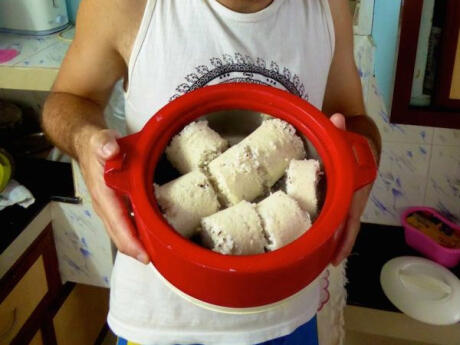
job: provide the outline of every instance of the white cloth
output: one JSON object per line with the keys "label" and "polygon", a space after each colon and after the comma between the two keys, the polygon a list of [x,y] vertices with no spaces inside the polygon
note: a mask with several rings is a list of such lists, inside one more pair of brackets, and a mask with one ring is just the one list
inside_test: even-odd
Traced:
{"label": "white cloth", "polygon": [[112,276],[111,300],[108,321],[109,325],[115,334],[136,343],[148,345],[178,344],[235,345],[255,344],[289,334],[298,327],[310,320],[317,312],[319,300],[319,284],[317,280],[301,292],[301,294],[268,311],[253,314],[241,315],[228,314],[212,311],[196,305],[180,296],[168,286],[153,265],[145,266],[118,252]]}
{"label": "white cloth", "polygon": [[35,202],[35,200],[31,192],[24,186],[20,184],[15,180],[11,179],[8,183],[4,190],[0,194],[0,211],[9,206],[17,204],[24,208],[27,208]]}
{"label": "white cloth", "polygon": [[[145,123],[163,106],[171,100],[195,88],[225,82],[250,82],[269,85],[287,90],[309,101],[321,109],[334,48],[334,30],[328,0],[275,0],[266,8],[256,13],[246,14],[231,11],[215,0],[148,0],[144,16],[133,49],[129,65],[129,88],[125,95],[125,107],[128,132],[140,131]],[[110,308],[108,322],[115,334],[141,344],[166,345],[180,343],[203,343],[207,345],[252,344],[287,335],[299,326],[309,321],[316,312],[319,301],[318,284],[314,285],[288,302],[272,310],[253,315],[231,315],[210,311],[197,306],[179,296],[167,287],[153,266],[144,266],[122,254],[118,254],[112,276]]]}
{"label": "white cloth", "polygon": [[266,8],[256,13],[238,13],[228,9],[215,0],[149,0],[129,62],[129,76],[125,108],[128,132],[138,132],[157,111],[171,100],[191,90],[207,85],[239,81],[271,85],[291,92],[300,96],[321,109],[335,43],[333,22],[327,0],[275,0]]}
{"label": "white cloth", "polygon": [[321,292],[321,305],[317,317],[319,345],[343,345],[345,338],[345,330],[344,309],[346,305],[347,294],[345,287],[347,282],[346,273],[346,259],[339,266],[335,267],[331,265],[328,268],[322,275],[320,280]]}

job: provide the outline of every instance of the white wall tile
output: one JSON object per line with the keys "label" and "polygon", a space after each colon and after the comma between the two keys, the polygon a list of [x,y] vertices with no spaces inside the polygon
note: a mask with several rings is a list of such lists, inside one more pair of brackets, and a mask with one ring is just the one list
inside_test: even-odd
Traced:
{"label": "white wall tile", "polygon": [[452,145],[456,146],[460,148],[460,130],[458,129],[453,129],[437,128],[434,131],[433,145]]}
{"label": "white wall tile", "polygon": [[383,151],[377,179],[370,196],[365,212],[362,217],[363,221],[381,224],[400,225],[399,215],[406,207],[420,205],[430,206],[460,220],[460,130],[435,128],[416,126],[397,125],[389,123],[388,114],[373,77],[369,94],[366,100],[366,107],[369,115],[375,120],[383,138]]}
{"label": "white wall tile", "polygon": [[432,144],[434,129],[429,127],[392,124],[389,119],[389,113],[387,110],[382,97],[377,87],[375,78],[372,78],[371,83],[366,101],[366,109],[369,116],[373,118],[380,131],[383,141],[388,142],[414,144]]}
{"label": "white wall tile", "polygon": [[92,203],[92,201],[91,197],[84,180],[79,166],[77,161],[73,159],[72,158],[71,162],[73,177],[75,191],[75,195],[82,199],[84,203],[88,203],[88,204]]}
{"label": "white wall tile", "polygon": [[53,203],[52,208],[52,215],[53,229],[62,280],[105,287],[109,287],[111,273],[113,266],[114,250],[110,239],[106,232],[102,222],[95,213],[90,204],[81,204],[77,205],[60,203]]}
{"label": "white wall tile", "polygon": [[432,150],[432,156],[425,201],[426,206],[431,206],[460,222],[460,148],[453,146],[445,146],[433,145]]}
{"label": "white wall tile", "polygon": [[427,178],[431,153],[431,145],[416,144],[390,143],[386,142],[383,147],[380,165],[377,179],[372,190],[366,209],[362,217],[362,221],[381,224],[397,225],[401,224],[399,218],[402,211],[409,206],[420,205],[424,199]]}
{"label": "white wall tile", "polygon": [[370,92],[369,91],[373,77],[374,73],[374,59],[375,47],[371,36],[366,36],[354,35],[354,55],[356,64],[361,81],[364,99],[366,100]]}
{"label": "white wall tile", "polygon": [[372,28],[374,9],[374,0],[357,0],[354,8],[355,8],[353,24],[353,30],[356,35],[370,35],[372,32]]}

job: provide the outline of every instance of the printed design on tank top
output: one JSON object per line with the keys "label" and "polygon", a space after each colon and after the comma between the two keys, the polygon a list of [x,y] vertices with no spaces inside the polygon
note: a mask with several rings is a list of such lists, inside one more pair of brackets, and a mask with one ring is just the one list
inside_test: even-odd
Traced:
{"label": "printed design on tank top", "polygon": [[176,93],[169,99],[171,101],[193,90],[209,85],[213,85],[222,83],[241,82],[252,83],[276,87],[287,91],[308,101],[308,95],[305,91],[305,87],[298,76],[285,67],[281,69],[277,63],[273,61],[267,66],[266,61],[261,58],[254,59],[247,55],[244,56],[240,53],[235,53],[233,58],[230,54],[223,54],[222,58],[210,58],[210,66],[204,65],[200,65],[195,68],[195,72],[188,74],[185,78],[186,82],[182,83],[176,89]]}

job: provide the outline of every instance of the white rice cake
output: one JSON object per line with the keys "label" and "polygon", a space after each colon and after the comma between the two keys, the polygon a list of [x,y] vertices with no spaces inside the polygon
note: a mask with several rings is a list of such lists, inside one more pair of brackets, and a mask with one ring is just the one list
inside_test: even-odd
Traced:
{"label": "white rice cake", "polygon": [[214,185],[218,191],[223,203],[228,206],[235,205],[243,200],[252,201],[264,192],[264,183],[260,176],[259,168],[256,161],[253,159],[250,147],[239,144],[230,148],[218,157],[208,164],[208,174],[212,180]]}
{"label": "white rice cake", "polygon": [[161,186],[155,186],[155,192],[157,200],[165,218],[171,226],[183,236],[189,238],[194,235],[200,224],[202,218],[215,213],[221,208],[216,194],[207,177],[201,171],[193,171]]}
{"label": "white rice cake", "polygon": [[180,133],[173,137],[171,142],[165,151],[168,159],[172,164],[180,173],[184,174],[194,170],[198,170],[202,169],[211,161],[227,149],[229,143],[217,133],[209,127],[207,121],[193,122],[186,126]]}
{"label": "white rice cake", "polygon": [[257,210],[261,218],[267,241],[266,249],[272,251],[280,248],[292,242],[298,238],[311,227],[311,221],[309,215],[301,209],[297,202],[282,191],[278,191],[260,202],[257,206]]}
{"label": "white rice cake", "polygon": [[317,187],[320,175],[320,163],[316,160],[310,159],[308,160],[292,160],[290,163],[286,173],[286,190],[287,194],[296,200],[302,209],[306,211],[313,217],[317,216],[318,208],[318,204]]}
{"label": "white rice cake", "polygon": [[306,155],[304,145],[301,138],[296,135],[296,131],[294,127],[286,122],[279,119],[270,119],[265,121],[252,133],[242,141],[239,145],[246,145],[250,147],[253,157],[258,163],[263,172],[262,177],[267,187],[273,186],[284,174],[287,167],[292,159],[303,159]]}
{"label": "white rice cake", "polygon": [[201,222],[201,236],[205,245],[212,250],[223,254],[238,255],[247,255],[263,253],[266,243],[260,219],[256,211],[255,205],[246,201],[242,201],[236,205],[221,211],[213,215],[203,218]]}

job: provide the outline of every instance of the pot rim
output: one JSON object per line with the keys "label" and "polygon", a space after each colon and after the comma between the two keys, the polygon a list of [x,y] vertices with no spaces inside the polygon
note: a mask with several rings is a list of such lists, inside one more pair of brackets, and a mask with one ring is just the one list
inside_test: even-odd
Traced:
{"label": "pot rim", "polygon": [[[356,170],[352,163],[354,158],[353,152],[342,131],[338,129],[321,112],[305,101],[284,91],[272,87],[250,84],[236,83],[209,86],[193,91],[175,100],[164,107],[136,134],[135,146],[136,150],[127,155],[129,169],[128,180],[130,189],[127,193],[132,203],[135,217],[141,237],[145,241],[153,241],[162,246],[172,255],[179,256],[204,268],[238,274],[282,270],[286,267],[299,264],[329,241],[344,220],[356,185]],[[266,113],[290,123],[312,143],[321,158],[324,167],[327,189],[323,206],[317,218],[310,229],[295,241],[275,251],[256,255],[239,256],[223,255],[201,247],[178,234],[164,219],[155,200],[153,182],[153,173],[160,156],[172,137],[187,124],[208,113],[218,111],[232,109],[246,109]],[[155,261],[154,253],[149,253],[154,257],[150,258]]]}

